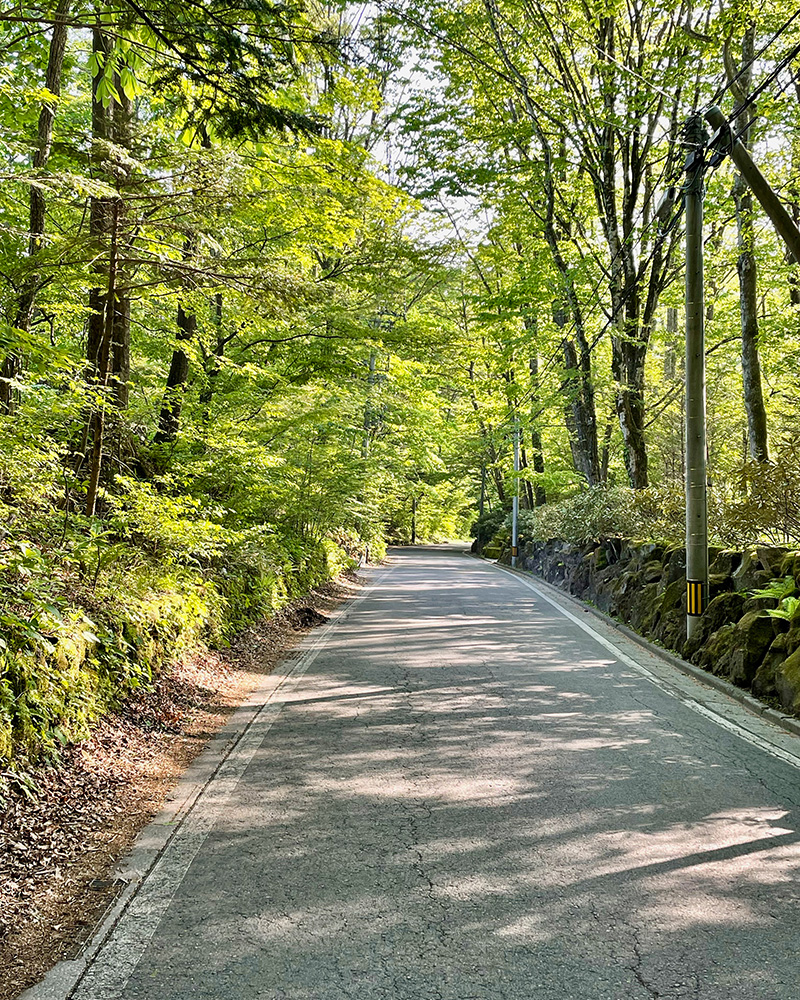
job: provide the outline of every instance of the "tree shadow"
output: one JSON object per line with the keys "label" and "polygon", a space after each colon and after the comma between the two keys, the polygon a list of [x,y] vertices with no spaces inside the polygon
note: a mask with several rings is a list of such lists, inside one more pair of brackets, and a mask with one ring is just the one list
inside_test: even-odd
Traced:
{"label": "tree shadow", "polygon": [[[796,770],[746,745],[659,691],[595,645],[571,623],[535,605],[525,613],[506,604],[509,589],[490,587],[496,576],[469,570],[447,587],[431,586],[410,572],[344,623],[296,690],[282,692],[283,711],[197,857],[124,995],[161,997],[366,998],[469,1000],[473,998],[616,1000],[636,997],[788,1000],[795,995],[795,927],[800,869]],[[462,622],[451,607],[478,587],[481,598]]]}

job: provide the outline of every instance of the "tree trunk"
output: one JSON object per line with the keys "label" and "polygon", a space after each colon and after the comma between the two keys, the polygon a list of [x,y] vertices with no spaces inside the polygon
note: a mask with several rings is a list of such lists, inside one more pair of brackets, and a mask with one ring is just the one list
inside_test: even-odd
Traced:
{"label": "tree trunk", "polygon": [[363,420],[363,433],[361,457],[366,459],[369,455],[371,435],[374,424],[373,395],[376,378],[376,353],[373,348],[370,352]]}
{"label": "tree trunk", "polygon": [[537,476],[533,487],[532,506],[543,506],[546,502],[546,492],[540,477],[545,471],[542,440],[537,424],[538,414],[540,407],[540,396],[538,383],[539,373],[538,344],[536,315],[528,314],[523,321],[528,332],[533,334],[534,338],[529,359],[529,370],[531,386],[530,397],[532,415],[531,436],[532,466]]}
{"label": "tree trunk", "polygon": [[101,471],[104,439],[106,398],[105,391],[108,383],[114,324],[114,310],[118,238],[118,227],[120,206],[118,200],[112,207],[112,225],[108,275],[108,284],[105,297],[106,301],[106,311],[103,330],[97,356],[97,372],[98,398],[94,404],[88,423],[91,434],[92,450],[88,481],[85,513],[89,517],[94,517]]}
{"label": "tree trunk", "polygon": [[[182,302],[178,304],[176,323],[177,328],[176,337],[177,343],[174,349],[168,374],[159,419],[159,426],[153,441],[158,444],[174,441],[178,432],[182,407],[182,400],[189,374],[189,357],[180,345],[195,338],[197,331],[197,317],[194,311],[185,312]],[[197,233],[190,233],[184,241],[183,260],[190,261],[197,247]],[[183,278],[184,289],[191,286],[188,278]]]}
{"label": "tree trunk", "polygon": [[663,362],[663,377],[666,382],[672,382],[676,377],[677,342],[678,332],[678,310],[674,307],[667,307],[666,327],[667,331],[667,346]]}
{"label": "tree trunk", "polygon": [[[768,462],[767,419],[763,395],[761,369],[758,345],[757,278],[756,262],[753,250],[753,207],[752,198],[749,189],[736,194],[737,235],[740,252],[737,264],[740,292],[741,335],[742,339],[741,354],[744,403],[747,416],[749,453],[751,458],[758,462]],[[737,176],[736,188],[742,183],[741,178]]]}
{"label": "tree trunk", "polygon": [[[524,478],[521,483],[521,488],[520,505],[522,509],[532,510],[535,505],[535,501],[533,485],[528,478]],[[520,470],[528,470],[529,466],[527,450],[523,440],[520,441],[519,456]]]}
{"label": "tree trunk", "polygon": [[614,420],[616,416],[616,406],[611,416],[607,421],[604,430],[602,450],[601,451],[601,483],[607,483],[608,479],[610,456],[610,447],[613,430]]}
{"label": "tree trunk", "polygon": [[624,459],[631,487],[635,489],[646,488],[648,484],[648,460],[644,430],[645,407],[644,388],[644,371],[647,343],[623,336],[612,337],[612,373],[618,384],[616,399],[616,408],[623,440]]}
{"label": "tree trunk", "polygon": [[560,238],[568,235],[560,221],[557,228],[555,210],[556,200],[552,154],[548,140],[536,123],[535,114],[534,123],[542,149],[545,168],[543,176],[545,201],[544,236],[563,284],[561,301],[553,306],[553,319],[559,329],[565,330],[568,315],[573,316],[574,342],[566,333],[562,341],[565,375],[561,390],[568,399],[564,409],[574,466],[590,486],[597,485],[600,477],[594,391],[591,367],[591,350],[586,336],[581,307],[573,281],[572,271],[561,250]]}
{"label": "tree trunk", "polygon": [[537,428],[533,427],[531,431],[531,438],[533,465],[534,472],[538,474],[533,489],[533,502],[534,506],[541,506],[545,505],[547,501],[546,490],[539,477],[545,472],[542,441],[541,436]]}
{"label": "tree trunk", "polygon": [[[736,209],[738,256],[737,265],[740,293],[741,349],[744,405],[747,417],[749,453],[751,458],[758,462],[768,462],[767,419],[763,395],[761,369],[758,345],[757,268],[754,249],[753,202],[752,193],[741,174],[736,172],[733,190]],[[747,27],[742,43],[742,65],[748,68],[736,85],[738,91],[736,109],[749,90],[752,70],[749,65],[754,55],[755,24]],[[752,115],[748,108],[742,114],[741,142],[749,144]]]}
{"label": "tree trunk", "polygon": [[[566,398],[564,410],[574,467],[590,487],[600,483],[600,470],[594,395],[590,367],[587,371],[588,350],[579,355],[573,340],[565,336],[562,342],[565,374],[561,389]],[[566,326],[566,312],[558,307],[554,312],[554,321],[561,330]]]}
{"label": "tree trunk", "polygon": [[[489,461],[493,481],[494,481],[499,503],[505,507],[506,503],[506,494],[503,476],[500,467],[499,456],[491,436],[491,427],[487,426],[480,414],[480,407],[474,391],[470,390],[470,398],[473,409],[478,417],[479,427]],[[470,381],[474,381],[474,364],[470,363],[468,370]]]}
{"label": "tree trunk", "polygon": [[[791,179],[786,192],[788,201],[787,207],[796,226],[800,227],[800,164],[800,143],[795,139],[791,145],[791,158],[789,174]],[[800,307],[800,262],[786,249],[786,260],[790,267],[788,280],[791,305]],[[799,109],[800,107],[800,82],[795,76],[794,87],[795,97]]]}
{"label": "tree trunk", "polygon": [[[64,56],[68,33],[67,21],[72,0],[60,0],[55,14],[45,81],[45,88],[56,97],[60,96]],[[31,184],[29,196],[29,257],[33,260],[41,250],[45,228],[45,198],[41,189]],[[35,171],[42,171],[46,166],[50,156],[56,105],[44,103],[39,115],[37,137],[37,147],[33,157],[32,166]],[[33,270],[26,278],[18,302],[14,325],[27,333],[31,327],[36,295],[40,276]],[[12,352],[4,360],[0,369],[0,412],[12,413],[14,408],[13,381],[18,373],[19,356]]]}
{"label": "tree trunk", "polygon": [[221,370],[221,363],[227,341],[223,333],[222,323],[223,311],[223,293],[215,293],[212,319],[216,336],[216,341],[211,351],[207,353],[202,343],[200,344],[203,366],[206,382],[199,393],[198,399],[203,407],[202,419],[204,423],[208,423],[210,416],[209,406],[214,395],[216,380]]}
{"label": "tree trunk", "polygon": [[[174,441],[178,432],[182,407],[182,399],[189,373],[189,357],[180,346],[176,346],[173,353],[159,419],[159,428],[154,438],[155,443],[159,444]],[[194,312],[186,313],[180,304],[177,313],[177,342],[193,340],[197,330],[197,318]]]}
{"label": "tree trunk", "polygon": [[[90,313],[88,323],[86,354],[90,377],[95,377],[99,369],[99,356],[104,335],[107,298],[107,265],[104,252],[104,243],[110,229],[111,203],[107,197],[91,197],[89,231],[94,250],[94,261],[90,268],[95,277],[95,283],[89,292],[89,303]],[[93,138],[92,157],[93,164],[101,164],[108,156],[108,143],[111,138],[111,105],[106,106],[98,96],[98,86],[102,75],[99,70],[92,81],[92,134]],[[101,24],[93,28],[93,53],[101,57],[103,64],[111,48],[109,40]]]}
{"label": "tree trunk", "polygon": [[[128,272],[125,266],[125,258],[129,252],[130,236],[127,231],[124,200],[119,206],[119,230],[118,245],[125,250],[118,255],[118,261],[110,365],[114,394],[114,401],[119,409],[126,409],[129,401],[130,360],[130,331],[131,309]],[[114,107],[111,131],[115,145],[126,150],[131,150],[131,123],[133,112],[130,99],[124,94],[119,77],[115,77],[115,84],[121,99]]]}

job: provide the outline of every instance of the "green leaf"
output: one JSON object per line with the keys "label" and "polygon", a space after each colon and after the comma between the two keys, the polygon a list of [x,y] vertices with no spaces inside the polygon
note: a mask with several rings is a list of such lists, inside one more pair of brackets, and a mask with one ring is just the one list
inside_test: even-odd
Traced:
{"label": "green leaf", "polygon": [[144,89],[130,68],[127,65],[122,68],[120,75],[120,84],[125,95],[132,101],[144,93]]}

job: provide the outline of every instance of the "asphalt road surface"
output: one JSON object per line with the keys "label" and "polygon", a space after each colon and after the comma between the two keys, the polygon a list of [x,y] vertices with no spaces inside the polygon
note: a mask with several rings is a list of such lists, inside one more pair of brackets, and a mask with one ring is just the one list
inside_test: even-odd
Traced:
{"label": "asphalt road surface", "polygon": [[677,680],[651,656],[572,606],[571,618],[519,579],[451,549],[397,549],[388,567],[374,571],[372,588],[331,627],[309,661],[280,688],[237,752],[209,785],[72,995],[78,1000],[649,1000],[796,1000],[800,995],[800,848],[797,830],[800,772],[791,757],[793,736],[776,737],[789,751],[771,751],[765,722],[746,740],[729,724],[724,696],[710,693],[711,709],[696,705],[690,679]]}

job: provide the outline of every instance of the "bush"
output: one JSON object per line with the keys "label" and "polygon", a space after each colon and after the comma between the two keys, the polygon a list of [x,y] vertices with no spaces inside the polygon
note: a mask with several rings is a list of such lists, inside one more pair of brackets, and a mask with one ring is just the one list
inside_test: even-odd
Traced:
{"label": "bush", "polygon": [[714,522],[715,532],[722,543],[728,546],[741,546],[765,539],[774,544],[800,544],[800,448],[795,441],[789,439],[780,443],[775,451],[774,460],[768,463],[747,462],[740,468],[737,478],[727,491],[718,489],[712,492],[712,502],[709,517]]}
{"label": "bush", "polygon": [[[601,536],[644,538],[674,544],[683,544],[685,537],[685,505],[683,485],[675,483],[641,490],[604,485],[584,490],[559,502],[519,512],[519,543],[558,537],[574,544],[581,544]],[[734,483],[714,484],[708,494],[708,542],[726,547],[742,547],[762,541],[790,545],[800,543],[800,449],[791,442],[785,442],[776,453],[776,461],[762,464],[749,462],[742,466]],[[511,527],[511,517],[506,515],[503,528],[507,534]]]}
{"label": "bush", "polygon": [[[601,536],[646,537],[674,543],[682,538],[684,519],[682,490],[667,487],[636,490],[619,486],[598,486],[581,492],[556,503],[520,512],[518,526],[520,544],[557,538],[579,545]],[[510,530],[511,520],[508,516],[505,521],[505,528]]]}
{"label": "bush", "polygon": [[[100,568],[66,535],[63,550],[47,549],[29,539],[0,542],[0,766],[13,761],[15,768],[57,754],[60,746],[86,736],[93,722],[137,688],[150,685],[167,663],[204,641],[221,643],[233,632],[355,564],[352,558],[330,539],[314,542],[277,538],[264,527],[226,533],[224,551],[214,552],[213,566],[198,566],[200,552],[193,551],[197,536],[187,528],[179,533],[174,559],[163,559],[167,539],[162,540],[158,559],[118,542],[118,558]],[[178,561],[179,552],[189,559],[185,566]],[[96,548],[90,536],[89,553]]]}
{"label": "bush", "polygon": [[481,546],[489,542],[498,532],[504,524],[506,517],[506,513],[501,507],[492,511],[486,511],[473,522],[470,531],[470,536],[476,539]]}

